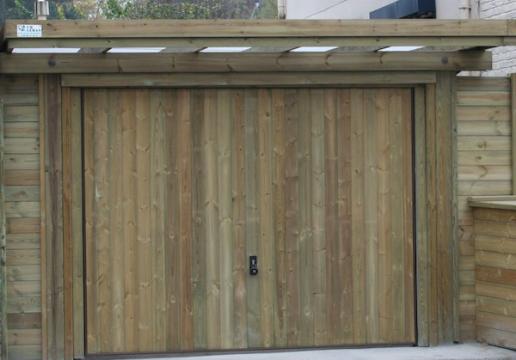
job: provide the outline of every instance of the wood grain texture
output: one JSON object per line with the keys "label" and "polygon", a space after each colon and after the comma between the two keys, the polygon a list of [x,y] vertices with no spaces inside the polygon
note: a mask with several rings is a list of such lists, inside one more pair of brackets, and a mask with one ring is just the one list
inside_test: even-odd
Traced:
{"label": "wood grain texture", "polygon": [[[84,90],[84,109],[87,353],[148,352],[366,344],[415,343],[412,212],[412,92],[408,89],[260,89],[145,90],[141,89]],[[259,276],[248,276],[248,256],[258,255]],[[115,257],[124,252],[123,262]]]}
{"label": "wood grain texture", "polygon": [[207,21],[203,20],[147,20],[129,21],[125,20],[111,21],[78,21],[71,23],[65,21],[7,20],[4,35],[6,39],[17,38],[16,24],[41,24],[43,28],[44,38],[96,38],[101,37],[134,38],[177,37],[194,38],[213,37],[215,33],[219,37],[300,37],[307,36],[330,37],[334,36],[357,37],[380,37],[384,36],[413,37],[421,36],[428,37],[442,37],[511,36],[515,34],[515,20],[474,20],[470,21],[448,20],[434,21],[430,23],[420,19],[409,19],[408,21],[376,20],[371,22],[366,20],[343,21],[337,20],[324,21],[316,20],[291,21],[275,20],[256,20],[252,21],[234,20]]}
{"label": "wood grain texture", "polygon": [[197,88],[216,87],[252,88],[275,87],[327,87],[331,86],[346,87],[352,86],[359,87],[366,85],[376,87],[384,85],[399,86],[410,86],[416,84],[436,83],[436,73],[431,71],[411,72],[396,71],[382,72],[334,72],[330,73],[318,72],[277,72],[211,73],[143,74],[65,74],[62,78],[62,85],[68,87],[79,87],[94,88],[103,87],[107,88],[114,87],[171,87],[176,88],[193,87]]}
{"label": "wood grain texture", "polygon": [[29,359],[42,357],[41,287],[40,252],[40,194],[39,187],[40,167],[35,165],[34,159],[39,156],[38,82],[35,76],[13,77],[2,76],[0,80],[0,97],[4,102],[2,139],[5,145],[4,150],[6,158],[10,159],[10,166],[14,164],[15,169],[7,170],[3,173],[2,196],[5,217],[4,260],[7,297],[3,302],[5,314],[3,320],[5,340],[2,344],[2,351],[5,351],[3,359]]}
{"label": "wood grain texture", "polygon": [[[513,136],[512,137],[511,145],[512,154],[516,154],[516,136],[514,136],[516,133],[516,74],[513,74],[510,79],[510,98],[511,120],[511,129]],[[512,187],[512,195],[516,194],[516,163],[515,156],[513,156],[511,165],[512,165],[512,175],[513,180]]]}
{"label": "wood grain texture", "polygon": [[62,181],[62,147],[61,89],[59,76],[41,76],[40,81],[44,96],[41,100],[45,105],[43,117],[44,121],[45,165],[45,187],[42,191],[42,202],[45,214],[42,230],[44,233],[45,243],[41,250],[46,252],[42,263],[42,272],[45,276],[45,294],[41,294],[45,299],[46,309],[44,309],[46,322],[44,323],[46,334],[44,340],[48,358],[59,358],[64,356],[64,295],[63,291],[64,287],[63,265],[64,263],[62,198],[63,194]]}
{"label": "wood grain texture", "polygon": [[65,358],[80,357],[84,356],[83,287],[83,271],[82,208],[82,140],[81,136],[82,130],[81,93],[79,89],[68,89],[63,90],[62,97],[63,137],[63,203],[64,271],[65,337]]}
{"label": "wood grain texture", "polygon": [[477,334],[477,339],[492,344],[516,349],[514,342],[507,341],[516,334],[516,265],[513,260],[516,249],[516,235],[512,230],[516,219],[514,211],[483,208],[479,207],[473,209],[474,221],[475,247],[475,264],[476,316],[478,329]]}
{"label": "wood grain texture", "polygon": [[[469,310],[475,303],[474,287],[475,272],[474,267],[466,264],[474,264],[475,252],[475,242],[473,234],[473,217],[472,210],[467,204],[466,198],[470,196],[494,194],[499,195],[510,195],[513,191],[514,170],[512,152],[514,139],[512,135],[511,80],[507,78],[492,78],[488,79],[457,77],[457,104],[456,108],[457,128],[457,196],[459,209],[458,216],[459,227],[457,232],[459,251],[460,289],[459,293],[460,303],[461,340],[470,340],[475,338],[475,315]],[[482,101],[475,101],[480,93],[486,94]]]}
{"label": "wood grain texture", "polygon": [[[7,288],[6,253],[7,248],[6,231],[6,217],[4,185],[3,182],[0,186],[0,359],[7,359],[8,350],[7,333]],[[4,127],[4,106],[2,98],[0,96],[0,178],[4,179],[4,164],[5,142],[3,125]]]}
{"label": "wood grain texture", "polygon": [[[21,56],[0,54],[2,73],[24,73],[95,74],[148,73],[178,74],[183,73],[217,73],[276,72],[286,71],[301,72],[372,71],[392,71],[481,70],[490,69],[492,65],[492,56],[490,52],[481,51],[431,52],[413,52],[409,54],[401,52],[368,52],[298,53],[283,51],[274,53],[270,48],[261,53],[253,52],[214,54],[194,52],[187,54],[171,54],[167,53],[151,54],[110,54],[106,58],[105,54],[80,54],[78,62],[77,54],[69,55],[64,54],[38,55],[25,54]],[[112,43],[110,47],[117,47]]]}

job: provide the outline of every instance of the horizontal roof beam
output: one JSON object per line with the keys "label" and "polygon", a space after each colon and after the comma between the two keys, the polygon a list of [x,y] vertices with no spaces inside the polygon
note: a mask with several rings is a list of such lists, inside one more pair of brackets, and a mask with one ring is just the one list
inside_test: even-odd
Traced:
{"label": "horizontal roof beam", "polygon": [[59,54],[52,55],[0,54],[0,73],[22,74],[27,73],[151,73],[222,73],[245,72],[279,72],[283,71],[298,72],[320,72],[343,71],[444,70],[451,71],[492,69],[492,56],[490,52],[476,51],[459,51],[446,53],[435,52],[385,53],[378,52],[358,53],[317,53],[313,54],[293,53],[265,54],[253,53],[213,54],[196,53],[192,54]]}
{"label": "horizontal roof beam", "polygon": [[401,72],[338,72],[334,73],[306,72],[301,77],[298,73],[286,72],[246,73],[239,74],[233,73],[206,73],[202,74],[196,73],[168,74],[95,74],[91,75],[79,74],[67,74],[62,76],[62,86],[67,87],[154,87],[158,86],[167,87],[263,87],[286,87],[341,86],[396,86],[436,83],[436,73],[431,71],[417,72]]}
{"label": "horizontal roof beam", "polygon": [[254,37],[258,38],[269,37],[373,37],[377,36],[412,37],[454,37],[497,36],[495,37],[516,36],[516,20],[414,20],[404,19],[402,20],[150,20],[68,21],[7,20],[5,26],[4,39],[14,39],[18,37],[17,30],[17,24],[39,24],[42,28],[42,38],[193,38],[211,38],[216,37],[245,38]]}

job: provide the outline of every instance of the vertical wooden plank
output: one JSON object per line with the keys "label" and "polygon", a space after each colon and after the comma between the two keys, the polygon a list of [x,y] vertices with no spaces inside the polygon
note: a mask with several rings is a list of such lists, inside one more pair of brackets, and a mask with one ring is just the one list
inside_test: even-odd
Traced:
{"label": "vertical wooden plank", "polygon": [[94,208],[95,224],[92,241],[94,242],[96,260],[95,264],[96,274],[93,279],[96,290],[96,299],[92,311],[96,311],[97,323],[96,335],[100,352],[109,351],[112,343],[113,334],[111,330],[112,318],[112,298],[111,285],[109,280],[112,272],[111,238],[112,230],[110,225],[111,217],[110,195],[112,189],[109,176],[111,162],[110,137],[112,133],[111,127],[110,101],[107,90],[101,90],[96,93],[95,105],[97,109],[94,120],[94,130],[95,136],[94,140],[95,152],[94,164],[95,170],[95,186],[93,195],[96,199]]}
{"label": "vertical wooden plank", "polygon": [[136,157],[137,185],[136,200],[137,204],[136,227],[137,244],[136,248],[137,254],[137,267],[138,307],[137,312],[139,317],[138,322],[138,350],[141,352],[147,352],[152,351],[152,307],[148,306],[153,302],[150,286],[152,282],[152,269],[151,265],[152,257],[152,240],[150,237],[150,189],[150,125],[148,119],[150,108],[149,94],[147,90],[138,90],[136,94],[135,114],[136,118]]}
{"label": "vertical wooden plank", "polygon": [[[137,190],[135,177],[137,161],[136,140],[136,117],[135,113],[136,99],[136,92],[133,90],[119,91],[121,110],[119,114],[122,128],[122,150],[124,157],[121,166],[122,182],[121,186],[122,190],[122,215],[123,222],[122,235],[125,240],[123,251],[124,267],[125,271],[124,280],[125,297],[124,306],[125,340],[125,349],[129,352],[135,352],[138,348],[138,329],[137,302],[138,298],[136,277],[137,251],[136,227],[137,205],[135,194]],[[88,149],[85,137],[85,159],[88,155]],[[85,104],[85,114],[88,109]],[[85,189],[85,193],[88,194],[88,189]]]}
{"label": "vertical wooden plank", "polygon": [[339,245],[340,239],[338,235],[338,175],[337,166],[338,162],[337,153],[338,140],[344,142],[345,138],[337,140],[337,108],[341,105],[337,96],[339,90],[333,89],[324,89],[324,135],[325,185],[325,228],[326,268],[325,274],[326,288],[327,292],[326,301],[326,307],[327,311],[326,315],[328,338],[328,344],[340,344],[339,333],[344,330],[340,321],[341,317],[339,304],[341,300],[340,295],[340,288],[344,287],[344,282],[340,282],[338,278],[346,276],[341,274],[338,267]]}
{"label": "vertical wooden plank", "polygon": [[325,216],[326,218],[325,193],[326,176],[325,169],[325,103],[324,90],[320,89],[312,89],[311,94],[311,126],[312,142],[311,147],[312,157],[311,170],[312,216],[313,250],[313,267],[312,271],[313,291],[314,333],[314,341],[312,345],[319,346],[328,344],[327,307],[327,279],[326,272],[328,271],[326,261],[327,251],[325,241],[326,235]]}
{"label": "vertical wooden plank", "polygon": [[178,180],[180,192],[179,218],[180,228],[180,244],[179,251],[180,271],[179,276],[181,280],[180,292],[181,296],[180,318],[181,334],[181,344],[180,349],[187,351],[193,349],[192,286],[191,282],[192,274],[192,167],[192,140],[190,110],[190,90],[179,90],[177,107],[179,124],[178,125],[179,147],[178,151],[179,169]]}
{"label": "vertical wooden plank", "polygon": [[[205,202],[206,230],[206,254],[215,254],[219,253],[220,243],[218,227],[218,182],[217,159],[217,145],[218,141],[217,134],[217,105],[217,92],[214,90],[205,90],[205,97],[204,111],[205,117],[205,139],[203,139],[204,149],[204,158],[205,162],[203,166],[206,172],[205,181],[206,188],[205,192],[206,196]],[[220,266],[218,257],[212,256],[208,256],[206,260],[207,314],[207,344],[209,349],[216,349],[220,347],[221,343],[220,325],[221,321],[220,306]]]}
{"label": "vertical wooden plank", "polygon": [[287,321],[287,346],[292,347],[297,346],[300,342],[300,301],[299,246],[298,239],[299,225],[297,217],[297,213],[299,205],[299,177],[297,157],[298,151],[299,105],[298,90],[285,90],[286,114],[286,130],[285,181],[286,190],[285,194],[286,202],[285,218],[286,236],[285,240],[286,244],[287,280],[287,306],[288,310]]}
{"label": "vertical wooden plank", "polygon": [[413,100],[411,90],[403,89],[399,89],[402,112],[402,151],[404,155],[402,164],[403,184],[402,194],[403,202],[403,236],[404,256],[403,269],[405,316],[405,322],[403,326],[403,336],[404,342],[414,343],[416,340],[415,336],[414,279],[414,226],[413,222],[414,218],[413,197],[413,150],[412,146],[413,130],[412,132],[413,112],[412,106]]}
{"label": "vertical wooden plank", "polygon": [[383,343],[393,343],[393,337],[392,320],[393,302],[392,289],[393,269],[392,254],[393,256],[391,229],[392,226],[389,215],[392,210],[392,198],[390,195],[393,190],[391,184],[391,180],[397,166],[394,160],[391,164],[392,150],[392,142],[398,140],[398,138],[391,139],[389,116],[389,91],[378,91],[376,100],[377,105],[377,114],[375,136],[377,144],[376,148],[377,170],[376,168],[378,205],[377,212],[377,220],[378,246],[377,251],[378,261],[378,265],[377,269],[378,273],[378,298],[377,302],[378,310],[378,340]]}
{"label": "vertical wooden plank", "polygon": [[436,148],[437,215],[437,240],[438,252],[437,279],[439,279],[439,312],[440,342],[455,341],[455,329],[457,318],[456,303],[458,299],[454,298],[457,279],[455,275],[456,255],[456,235],[454,231],[455,215],[453,209],[453,135],[454,123],[452,94],[453,84],[455,77],[454,73],[438,73],[436,88],[436,136],[439,142]]}
{"label": "vertical wooden plank", "polygon": [[93,193],[96,198],[95,205],[95,228],[93,240],[95,244],[96,260],[95,266],[97,273],[93,280],[95,285],[97,294],[94,311],[96,311],[97,321],[96,334],[100,352],[106,352],[110,350],[114,335],[112,331],[112,295],[111,288],[112,260],[112,250],[111,241],[113,233],[111,225],[112,216],[110,198],[114,188],[111,183],[110,172],[112,162],[111,139],[112,131],[111,127],[113,119],[110,110],[110,98],[107,90],[97,92],[95,106],[98,106],[94,121],[95,141],[95,192]]}
{"label": "vertical wooden plank", "polygon": [[61,97],[60,78],[56,75],[46,75],[43,84],[43,97],[40,101],[45,102],[44,110],[45,132],[45,165],[46,169],[45,188],[45,246],[46,253],[45,257],[46,267],[42,272],[46,277],[46,308],[42,311],[46,311],[46,334],[48,343],[47,356],[51,358],[64,358],[64,310],[63,287],[63,250],[62,183],[61,108]]}
{"label": "vertical wooden plank", "polygon": [[453,325],[453,341],[457,342],[461,340],[460,327],[459,302],[460,290],[459,267],[459,230],[458,199],[458,191],[456,185],[458,182],[458,131],[456,115],[456,111],[457,77],[455,72],[451,72],[447,74],[450,78],[450,85],[449,94],[451,102],[449,112],[450,122],[451,150],[451,172],[450,186],[451,194],[451,228],[450,242],[452,257],[452,274],[453,278],[452,301],[453,313],[452,317]]}
{"label": "vertical wooden plank", "polygon": [[391,91],[389,95],[389,127],[390,137],[397,140],[392,142],[391,147],[391,159],[396,168],[391,174],[390,182],[391,186],[390,194],[391,200],[391,209],[390,214],[391,230],[392,274],[391,285],[393,298],[391,311],[393,315],[392,333],[392,339],[397,342],[402,342],[404,339],[403,335],[407,306],[404,295],[405,288],[404,277],[405,270],[404,265],[405,253],[404,242],[404,200],[400,201],[404,196],[403,165],[405,157],[403,145],[403,122],[401,98],[398,91]]}
{"label": "vertical wooden plank", "polygon": [[83,266],[82,247],[82,180],[81,118],[80,90],[67,88],[62,91],[63,141],[63,225],[64,247],[64,272],[65,338],[65,358],[69,359],[78,354],[84,354],[83,335],[83,322],[82,271]]}
{"label": "vertical wooden plank", "polygon": [[[40,254],[41,292],[41,319],[42,327],[41,331],[42,353],[42,360],[48,360],[48,336],[47,295],[47,287],[48,287],[46,274],[47,264],[46,253],[47,255],[46,226],[46,195],[45,191],[46,187],[46,170],[44,166],[40,166],[39,174],[40,188]],[[39,131],[40,149],[39,164],[46,164],[46,105],[45,97],[46,77],[41,74],[38,78],[38,111]]]}
{"label": "vertical wooden plank", "polygon": [[244,90],[233,90],[231,98],[232,100],[231,105],[233,134],[232,150],[233,154],[232,161],[232,176],[234,200],[233,201],[233,228],[234,248],[232,252],[234,260],[233,267],[233,279],[234,285],[233,289],[234,303],[233,307],[234,317],[234,348],[247,348],[247,293],[246,284],[248,275],[247,270],[246,241],[246,213],[245,154],[245,115],[244,111],[245,101],[245,94]]}
{"label": "vertical wooden plank", "polygon": [[179,166],[178,150],[179,144],[178,134],[179,130],[178,111],[177,113],[178,94],[178,90],[170,90],[163,93],[163,100],[164,112],[166,116],[165,125],[166,151],[166,182],[165,186],[166,194],[166,204],[164,217],[166,222],[165,235],[165,269],[166,309],[167,313],[166,326],[166,349],[179,349],[181,344],[180,327],[180,280],[179,243],[180,239],[179,224],[179,203],[180,189],[178,180]]}
{"label": "vertical wooden plank", "polygon": [[0,97],[0,179],[2,179],[0,186],[0,359],[7,359],[8,352],[7,335],[7,287],[6,264],[6,229],[4,202],[5,204],[4,186],[4,106],[3,101]]}
{"label": "vertical wooden plank", "polygon": [[166,285],[165,275],[167,272],[165,266],[166,232],[166,220],[165,216],[166,206],[166,187],[168,172],[166,160],[167,156],[167,148],[166,139],[167,133],[165,124],[167,120],[164,107],[164,96],[166,92],[160,89],[151,91],[150,96],[150,107],[151,147],[150,151],[151,165],[150,174],[151,172],[151,217],[152,221],[151,232],[151,238],[153,242],[153,271],[152,296],[154,300],[154,317],[152,333],[154,338],[153,351],[163,351],[167,349],[166,344],[167,340],[166,335],[167,308]]}
{"label": "vertical wooden plank", "polygon": [[[246,242],[247,262],[250,256],[258,256],[259,254],[260,221],[258,192],[259,194],[259,184],[257,179],[258,169],[258,94],[257,90],[245,90],[245,97],[245,173],[246,195]],[[248,346],[252,348],[260,347],[262,344],[261,329],[260,284],[259,276],[248,277],[247,285],[248,333],[247,340]],[[259,257],[259,268],[261,259]]]}
{"label": "vertical wooden plank", "polygon": [[429,259],[429,263],[433,265],[429,267],[431,273],[430,276],[429,312],[429,341],[430,345],[437,345],[439,341],[438,309],[438,294],[437,281],[438,283],[437,268],[438,255],[437,252],[437,202],[436,200],[437,192],[435,180],[436,176],[436,111],[435,107],[436,97],[436,90],[435,85],[431,84],[426,86],[426,150],[427,160],[426,164],[427,186],[427,211]]}
{"label": "vertical wooden plank", "polygon": [[218,229],[220,242],[219,253],[219,257],[221,265],[220,293],[221,309],[221,348],[230,350],[233,346],[234,335],[233,298],[233,234],[232,230],[233,226],[232,205],[233,198],[232,187],[231,166],[233,153],[231,149],[233,134],[232,119],[230,116],[230,98],[231,94],[229,90],[217,90],[217,130],[218,140],[217,144],[218,184],[219,207],[218,218]]}
{"label": "vertical wooden plank", "polygon": [[108,121],[109,135],[108,139],[109,147],[109,168],[107,176],[107,180],[109,183],[109,192],[107,200],[109,205],[109,224],[110,234],[108,246],[110,249],[109,253],[110,271],[105,280],[109,283],[109,291],[111,294],[111,302],[109,312],[111,317],[110,330],[112,337],[109,346],[110,350],[114,352],[123,352],[125,348],[125,344],[124,303],[125,294],[124,283],[124,277],[125,271],[123,257],[119,256],[124,252],[125,239],[122,236],[123,221],[122,220],[122,177],[120,176],[124,155],[121,150],[122,146],[122,122],[119,115],[121,110],[120,97],[118,91],[109,91],[108,96]]}
{"label": "vertical wooden plank", "polygon": [[515,137],[516,131],[516,74],[512,74],[511,77],[511,130],[512,138],[511,136],[512,154],[512,194],[516,196],[516,135]]}
{"label": "vertical wooden plank", "polygon": [[276,262],[274,250],[275,243],[273,227],[272,160],[272,106],[270,89],[260,89],[258,92],[258,149],[259,159],[258,164],[259,194],[259,198],[258,202],[260,223],[259,224],[259,236],[258,243],[259,263],[262,271],[259,277],[260,301],[260,329],[262,338],[260,346],[268,348],[274,345],[274,316],[277,304],[277,299],[275,293],[275,262]]}
{"label": "vertical wooden plank", "polygon": [[[363,129],[363,144],[364,148],[363,152],[364,158],[363,157],[364,201],[364,226],[365,232],[363,240],[366,244],[365,249],[365,281],[364,286],[365,290],[366,310],[366,339],[368,343],[378,343],[379,339],[379,317],[378,270],[377,266],[378,260],[378,226],[377,222],[378,204],[377,165],[376,153],[377,143],[376,134],[377,118],[381,116],[380,112],[384,111],[383,106],[382,95],[385,96],[384,90],[364,90],[364,99],[365,113]],[[398,216],[400,214],[393,211]]]}
{"label": "vertical wooden plank", "polygon": [[[193,316],[194,348],[198,350],[206,349],[207,344],[206,333],[207,314],[206,309],[206,274],[206,265],[207,261],[206,244],[206,237],[204,209],[204,201],[206,197],[204,181],[206,176],[205,169],[203,165],[203,141],[206,135],[206,126],[204,110],[204,90],[192,90],[192,125],[193,147],[193,184],[194,188],[193,193],[194,220],[193,235],[193,263],[192,276]],[[246,254],[241,254],[244,259]]]}
{"label": "vertical wooden plank", "polygon": [[87,90],[84,94],[84,132],[83,136],[84,142],[84,167],[85,205],[85,250],[86,254],[85,258],[86,278],[86,347],[88,352],[93,352],[98,351],[98,347],[96,335],[96,316],[95,311],[92,307],[96,300],[95,287],[93,283],[95,274],[95,248],[93,239],[94,223],[94,198],[90,195],[95,187],[94,181],[95,179],[94,155],[92,150],[94,141],[93,122],[95,117],[93,109],[96,107],[89,105],[96,100],[92,90]]}
{"label": "vertical wooden plank", "polygon": [[426,120],[425,88],[421,86],[415,88],[414,93],[414,123],[415,129],[414,133],[415,165],[415,212],[416,228],[415,241],[417,261],[416,262],[417,284],[416,294],[417,300],[417,320],[418,346],[428,346],[430,333],[429,322],[429,256],[428,231],[427,199],[426,134],[425,124]]}
{"label": "vertical wooden plank", "polygon": [[272,123],[273,130],[272,140],[273,144],[272,148],[274,152],[273,159],[273,178],[272,182],[273,190],[273,213],[275,248],[274,250],[276,259],[275,277],[277,305],[273,316],[274,322],[275,346],[280,347],[287,347],[287,316],[288,312],[287,291],[287,275],[288,273],[286,251],[286,179],[285,175],[286,161],[286,122],[285,89],[275,89],[271,91],[272,101]]}
{"label": "vertical wooden plank", "polygon": [[301,309],[300,326],[300,344],[305,346],[314,342],[314,324],[313,301],[313,279],[312,275],[313,267],[313,243],[312,220],[312,202],[311,183],[312,179],[311,172],[312,151],[311,146],[311,89],[301,89],[299,92],[299,112],[298,145],[299,191],[299,204],[298,213],[299,233],[298,237],[299,245],[299,256],[300,266],[299,270],[300,284],[300,305]]}
{"label": "vertical wooden plank", "polygon": [[72,287],[73,281],[73,255],[72,228],[72,185],[71,181],[72,173],[72,137],[71,88],[66,88],[62,90],[62,125],[63,163],[63,232],[64,242],[63,249],[64,301],[64,356],[67,360],[73,358],[73,291]]}
{"label": "vertical wooden plank", "polygon": [[71,182],[72,186],[71,199],[71,203],[72,221],[71,225],[73,260],[73,345],[74,352],[73,355],[76,358],[84,357],[85,352],[84,341],[84,302],[85,300],[83,291],[84,287],[83,240],[83,203],[82,196],[83,186],[82,173],[83,169],[82,160],[82,102],[80,89],[71,89],[71,133],[72,151],[70,160],[72,165],[71,174]]}
{"label": "vertical wooden plank", "polygon": [[341,300],[337,308],[338,320],[337,339],[338,343],[351,344],[354,340],[354,319],[355,313],[354,296],[354,289],[353,240],[353,232],[352,211],[353,207],[352,186],[352,117],[351,90],[338,90],[337,121],[337,139],[337,220],[338,224],[337,231],[337,270],[334,280],[335,297]]}
{"label": "vertical wooden plank", "polygon": [[354,344],[364,344],[366,341],[366,329],[365,324],[366,318],[365,297],[364,284],[366,284],[365,267],[365,256],[366,252],[364,239],[365,237],[365,228],[364,185],[365,181],[364,174],[364,166],[363,159],[365,158],[364,145],[364,125],[366,124],[365,111],[365,97],[364,90],[354,89],[351,92],[351,131],[352,135],[351,144],[351,155],[352,177],[351,181],[352,205],[352,234],[351,238],[352,243],[353,283],[353,340]]}
{"label": "vertical wooden plank", "polygon": [[157,352],[166,350],[166,330],[167,308],[165,269],[166,225],[165,213],[166,201],[166,178],[168,174],[166,166],[166,137],[165,124],[166,120],[163,103],[164,90],[154,89],[150,93],[150,112],[149,116],[150,128],[150,177],[151,223],[150,236],[152,243],[152,273],[153,271],[151,290],[154,303],[154,307],[152,327],[153,340],[153,351]]}

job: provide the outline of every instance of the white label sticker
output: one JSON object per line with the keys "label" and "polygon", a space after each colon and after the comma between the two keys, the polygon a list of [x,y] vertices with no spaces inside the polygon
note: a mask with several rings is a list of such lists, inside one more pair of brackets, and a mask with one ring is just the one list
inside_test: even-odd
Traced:
{"label": "white label sticker", "polygon": [[18,24],[17,27],[17,37],[27,38],[28,37],[42,37],[42,25],[19,24]]}

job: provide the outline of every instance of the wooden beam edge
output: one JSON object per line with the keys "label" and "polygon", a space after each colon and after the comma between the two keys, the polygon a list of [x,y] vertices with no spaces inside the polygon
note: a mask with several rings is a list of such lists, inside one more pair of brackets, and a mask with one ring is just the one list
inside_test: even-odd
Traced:
{"label": "wooden beam edge", "polygon": [[48,313],[47,290],[47,252],[46,229],[46,140],[46,102],[45,98],[46,78],[43,74],[38,77],[38,95],[39,127],[40,155],[40,249],[41,297],[41,330],[42,360],[48,360]]}
{"label": "wooden beam edge", "polygon": [[516,196],[516,74],[512,74],[510,78],[511,82],[511,136],[512,170],[512,194]]}
{"label": "wooden beam edge", "polygon": [[[4,359],[8,359],[7,314],[7,286],[6,263],[6,223],[4,203],[5,199],[3,180],[0,184],[0,327],[0,345],[1,349],[0,354],[0,358]],[[0,97],[0,179],[4,179],[4,108],[3,99]]]}
{"label": "wooden beam edge", "polygon": [[488,70],[492,68],[492,53],[484,51],[459,51],[455,52],[447,52],[381,53],[377,52],[357,53],[298,54],[287,53],[267,54],[246,53],[236,54],[131,54],[118,55],[112,54],[62,54],[58,55],[28,54],[0,54],[0,73],[18,74],[59,73],[66,74],[77,73],[235,73],[258,72],[310,72],[319,71],[324,72],[347,71],[414,71],[437,70],[443,71],[480,70]]}
{"label": "wooden beam edge", "polygon": [[314,72],[292,73],[287,72],[249,73],[236,74],[232,73],[190,73],[168,74],[76,74],[62,75],[60,84],[64,87],[208,87],[239,87],[243,86],[268,87],[287,87],[291,86],[300,87],[327,86],[374,85],[390,85],[394,86],[401,85],[431,84],[436,82],[436,72],[425,72],[340,72],[326,73]]}
{"label": "wooden beam edge", "polygon": [[11,39],[17,38],[16,25],[21,24],[42,24],[44,38],[67,38],[132,37],[215,37],[219,36],[240,37],[289,37],[312,36],[320,37],[335,36],[339,37],[396,36],[425,36],[432,37],[441,36],[445,37],[458,35],[467,37],[488,35],[497,36],[516,36],[515,20],[486,19],[474,20],[424,20],[418,19],[406,20],[112,20],[88,21],[82,20],[70,21],[64,20],[40,21],[30,20],[7,20],[5,27],[6,38]]}

